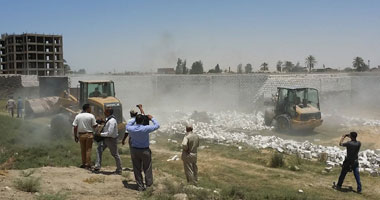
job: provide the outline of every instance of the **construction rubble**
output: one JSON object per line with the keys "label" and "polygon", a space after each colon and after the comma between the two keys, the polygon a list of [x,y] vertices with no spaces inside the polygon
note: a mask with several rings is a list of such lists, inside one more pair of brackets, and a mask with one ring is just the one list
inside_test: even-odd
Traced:
{"label": "construction rubble", "polygon": [[[342,165],[346,154],[345,148],[340,148],[336,146],[325,146],[314,144],[308,141],[300,142],[292,140],[286,140],[276,136],[266,136],[255,134],[255,132],[265,130],[270,130],[274,127],[269,127],[264,125],[264,118],[262,113],[258,112],[254,114],[249,114],[234,112],[207,113],[209,119],[205,120],[194,119],[194,113],[183,114],[181,118],[172,119],[168,124],[162,126],[161,132],[165,132],[171,134],[185,134],[185,125],[190,124],[193,126],[194,130],[201,138],[211,140],[218,143],[231,144],[243,143],[258,149],[272,148],[282,153],[293,154],[298,155],[300,158],[312,160],[312,159],[325,161],[329,172],[334,167]],[[359,153],[360,171],[365,171],[369,173],[373,176],[380,176],[380,149],[374,150],[367,149]],[[201,115],[206,116],[203,112]],[[210,121],[208,123],[202,121]],[[377,124],[372,122],[370,124]]]}

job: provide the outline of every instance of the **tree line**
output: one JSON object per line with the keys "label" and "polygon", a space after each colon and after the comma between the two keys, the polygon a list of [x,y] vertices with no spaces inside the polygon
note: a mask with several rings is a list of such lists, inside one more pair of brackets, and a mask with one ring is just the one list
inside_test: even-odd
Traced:
{"label": "tree line", "polygon": [[[303,67],[298,61],[295,65],[293,62],[287,60],[283,61],[279,60],[276,64],[276,71],[285,73],[300,72],[312,72],[316,65],[317,61],[315,57],[310,55],[305,58],[305,64]],[[178,58],[176,67],[175,68],[175,74],[201,74],[205,73],[202,61],[200,60],[193,63],[189,69],[186,65],[186,60]],[[369,63],[367,65],[362,57],[354,57],[352,64],[352,68],[348,67],[343,70],[348,72],[353,71],[362,72],[370,70]],[[238,64],[236,68],[236,73],[241,74],[245,73],[247,74],[253,72],[253,68],[252,64],[248,63],[244,67],[243,64]],[[266,61],[259,66],[259,72],[269,72],[269,65]],[[222,73],[223,71],[218,63],[214,68],[210,69],[207,73]],[[224,70],[224,72],[230,72],[230,70]],[[325,65],[323,65],[323,69],[326,69]]]}

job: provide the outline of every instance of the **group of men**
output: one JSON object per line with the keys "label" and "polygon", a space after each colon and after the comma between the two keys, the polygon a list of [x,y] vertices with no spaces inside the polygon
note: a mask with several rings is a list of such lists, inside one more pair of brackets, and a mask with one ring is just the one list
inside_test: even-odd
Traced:
{"label": "group of men", "polygon": [[18,96],[17,102],[13,99],[13,95],[12,97],[11,95],[6,104],[6,108],[13,119],[14,115],[15,109],[17,109],[17,118],[22,118],[23,108],[23,101],[20,96],[19,98]]}
{"label": "group of men", "polygon": [[[101,168],[102,158],[103,151],[108,147],[116,162],[116,169],[115,174],[122,174],[121,160],[117,148],[119,134],[117,121],[113,115],[113,108],[107,107],[104,112],[106,118],[105,121],[95,119],[95,117],[91,112],[91,108],[88,103],[83,106],[83,112],[77,115],[73,123],[74,129],[74,137],[76,142],[80,141],[82,159],[82,163],[81,167],[93,170],[95,172],[99,172]],[[154,117],[150,115],[145,115],[141,104],[137,106],[140,110],[141,114],[133,110],[130,111],[131,118],[126,125],[126,132],[122,142],[123,146],[126,142],[126,138],[130,138],[128,140],[135,179],[139,190],[142,191],[153,185],[152,158],[152,153],[150,147],[149,134],[155,130],[159,129],[160,125]],[[357,139],[357,132],[353,132],[342,136],[339,145],[347,148],[347,156],[343,163],[342,170],[338,182],[334,187],[340,191],[344,180],[347,173],[352,171],[355,177],[357,184],[357,192],[361,193],[362,189],[359,172],[358,154],[362,144]],[[182,157],[186,178],[189,183],[196,185],[198,180],[197,153],[197,149],[199,146],[199,138],[197,134],[193,133],[193,128],[189,124],[186,128],[186,134],[182,143]],[[94,168],[92,168],[91,161],[91,151],[94,138],[98,145],[96,151],[97,156]],[[352,140],[344,143],[343,142],[345,138],[349,138]],[[145,175],[145,185],[143,180],[142,171]],[[150,120],[153,125],[148,125]]]}
{"label": "group of men", "polygon": [[[78,114],[73,121],[74,131],[74,137],[75,141],[80,143],[81,149],[82,163],[81,168],[85,168],[91,170],[96,173],[100,172],[102,160],[102,152],[108,147],[112,156],[114,157],[116,164],[115,174],[122,174],[121,160],[119,155],[117,146],[119,137],[117,120],[114,116],[112,107],[107,107],[104,112],[106,120],[96,120],[94,115],[91,112],[91,108],[89,104],[84,104],[82,113]],[[141,104],[137,106],[142,114],[138,114],[134,109],[129,112],[131,117],[126,126],[126,132],[122,142],[123,146],[126,142],[126,138],[130,138],[128,140],[135,179],[139,192],[153,185],[152,158],[152,153],[150,147],[149,134],[160,127],[158,122],[152,115],[145,115]],[[185,127],[187,133],[182,143],[183,152],[182,158],[187,181],[192,184],[197,184],[197,174],[198,170],[197,165],[197,149],[199,146],[199,137],[191,131],[193,126],[189,125]],[[93,140],[97,143],[95,167],[92,167],[91,160],[91,152]],[[145,185],[143,179],[142,172],[144,172],[145,178]],[[149,122],[153,123],[150,126]]]}

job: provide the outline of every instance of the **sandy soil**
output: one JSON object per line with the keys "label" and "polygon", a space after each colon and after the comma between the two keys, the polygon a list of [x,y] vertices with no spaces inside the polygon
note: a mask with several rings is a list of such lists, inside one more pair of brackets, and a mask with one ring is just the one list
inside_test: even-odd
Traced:
{"label": "sandy soil", "polygon": [[[41,191],[38,193],[32,193],[22,192],[16,189],[13,183],[15,179],[20,178],[20,170],[11,170],[7,171],[1,175],[0,173],[0,199],[21,200],[35,199],[39,195],[47,193],[48,194],[54,194],[58,192],[68,193],[69,199],[83,200],[108,199],[137,199],[139,195],[135,188],[135,184],[132,172],[127,171],[123,172],[123,176],[119,175],[94,174],[86,170],[75,167],[62,168],[50,167],[37,168],[32,176],[37,177],[41,177]],[[113,169],[104,169],[111,173]]]}

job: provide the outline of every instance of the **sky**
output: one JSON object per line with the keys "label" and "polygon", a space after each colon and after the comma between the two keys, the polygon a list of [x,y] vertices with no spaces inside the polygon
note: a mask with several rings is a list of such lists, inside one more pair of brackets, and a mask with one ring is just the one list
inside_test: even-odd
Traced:
{"label": "sky", "polygon": [[352,66],[353,57],[360,56],[373,67],[380,65],[380,1],[374,0],[264,0],[260,1],[252,0],[142,0],[109,0],[105,1],[91,0],[32,0],[0,0],[1,14],[0,33],[39,33],[63,35],[63,44],[64,58],[73,69],[85,68],[88,73],[137,71],[152,72],[161,67],[176,67],[177,58],[186,59],[188,68],[195,61],[201,60],[206,71],[218,64],[224,69],[236,70],[236,65],[251,63],[256,71],[264,61],[273,71],[278,60],[287,60],[304,65],[306,56],[313,55],[317,61],[316,69],[323,66],[342,69]]}

